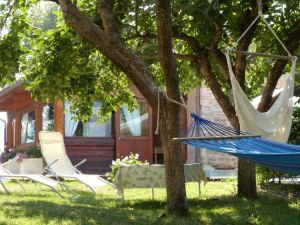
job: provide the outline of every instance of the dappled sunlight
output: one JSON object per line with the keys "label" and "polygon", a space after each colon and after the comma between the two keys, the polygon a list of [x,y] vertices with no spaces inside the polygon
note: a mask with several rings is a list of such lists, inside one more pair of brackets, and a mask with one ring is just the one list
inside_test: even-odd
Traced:
{"label": "dappled sunlight", "polygon": [[197,183],[189,183],[187,187],[188,203],[192,217],[182,219],[172,216],[166,215],[166,193],[165,189],[155,189],[155,199],[151,201],[151,189],[125,189],[125,204],[121,203],[120,198],[112,187],[103,187],[98,189],[96,196],[91,193],[82,185],[77,182],[67,182],[68,186],[78,195],[74,200],[70,194],[64,193],[65,199],[61,198],[51,191],[44,188],[40,185],[29,182],[24,182],[24,186],[28,190],[25,194],[13,181],[7,184],[12,193],[10,196],[3,194],[0,195],[0,203],[2,206],[0,213],[0,224],[23,224],[27,225],[38,224],[60,224],[64,225],[83,224],[135,224],[139,225],[146,224],[165,224],[192,225],[200,224],[211,225],[216,224],[220,225],[224,224],[262,224],[299,224],[297,219],[300,215],[300,208],[296,197],[292,203],[273,195],[269,197],[264,191],[257,200],[249,200],[245,198],[239,198],[235,196],[237,183],[236,180],[227,180],[225,181],[209,181],[206,186],[201,187],[202,196],[199,200]]}

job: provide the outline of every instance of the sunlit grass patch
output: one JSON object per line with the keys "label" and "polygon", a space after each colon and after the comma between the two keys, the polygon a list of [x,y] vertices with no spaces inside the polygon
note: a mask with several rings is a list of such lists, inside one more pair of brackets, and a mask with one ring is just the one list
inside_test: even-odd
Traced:
{"label": "sunlit grass patch", "polygon": [[57,194],[40,185],[25,181],[24,185],[28,191],[25,194],[15,182],[8,183],[8,188],[13,193],[9,195],[3,194],[0,195],[0,224],[32,225],[47,224],[59,225],[88,224],[111,224],[115,225],[120,224],[136,224],[140,225],[149,224],[172,224],[185,225],[203,224],[211,225],[215,224],[219,225],[226,224],[259,224],[263,225],[268,224],[299,224],[300,208],[298,199],[288,200],[264,193],[263,192],[257,200],[250,200],[243,198],[239,198],[235,196],[236,188],[236,180],[228,181],[211,181],[205,186],[201,188],[202,197],[199,200],[198,183],[191,183],[187,184],[188,203],[191,215],[189,218],[178,218],[174,216],[170,216],[166,214],[166,193],[165,189],[154,189],[155,199],[153,202],[151,189],[125,189],[125,204],[121,203],[120,198],[112,187],[107,187],[99,188],[96,196],[89,192],[87,188],[76,182],[68,182],[67,184],[77,193],[78,197],[74,198],[70,194],[63,192],[65,199],[60,198]]}

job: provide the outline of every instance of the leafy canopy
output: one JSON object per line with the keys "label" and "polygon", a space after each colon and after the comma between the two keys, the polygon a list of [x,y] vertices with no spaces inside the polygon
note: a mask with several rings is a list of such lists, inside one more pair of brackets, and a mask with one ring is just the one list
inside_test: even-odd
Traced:
{"label": "leafy canopy", "polygon": [[[130,89],[130,82],[125,75],[100,53],[73,31],[65,25],[59,6],[52,2],[33,0],[5,1],[0,1],[0,23],[1,27],[0,44],[0,84],[3,86],[14,82],[17,73],[21,75],[25,88],[30,91],[35,99],[48,102],[57,99],[65,99],[71,101],[74,105],[73,109],[81,119],[88,119],[92,112],[92,104],[97,99],[101,99],[103,103],[100,114],[107,116],[121,105],[126,104],[133,108],[135,101]],[[194,54],[190,48],[184,40],[177,38],[176,34],[184,33],[195,37],[200,43],[203,48],[209,48],[212,41],[216,36],[216,25],[222,27],[222,35],[218,45],[221,50],[238,38],[241,25],[241,19],[246,11],[252,8],[251,0],[240,0],[228,1],[178,0],[173,2],[173,9],[172,13],[174,36],[174,53],[187,55]],[[147,64],[156,83],[160,86],[165,86],[164,80],[157,56],[157,41],[150,36],[156,33],[155,0],[134,0],[126,1],[116,0],[115,10],[118,21],[119,28],[127,46],[141,56]],[[267,18],[283,41],[292,30],[293,25],[300,17],[300,10],[293,10],[299,7],[299,1],[270,1]],[[268,59],[249,59],[247,71],[246,91],[250,97],[256,96],[260,91],[262,85],[265,81],[273,62]],[[185,93],[193,87],[199,86],[202,78],[193,61],[178,59],[177,63],[181,84],[181,91]],[[274,53],[279,53],[281,48],[263,24],[259,24],[251,45],[250,49]],[[102,26],[100,15],[98,14],[96,1],[78,0],[76,5],[98,25]],[[228,93],[231,88],[218,64],[213,62],[212,68],[224,90]]]}

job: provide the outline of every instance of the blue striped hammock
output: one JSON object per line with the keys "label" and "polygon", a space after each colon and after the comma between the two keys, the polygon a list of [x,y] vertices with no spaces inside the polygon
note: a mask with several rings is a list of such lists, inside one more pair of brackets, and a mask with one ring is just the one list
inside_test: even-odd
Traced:
{"label": "blue striped hammock", "polygon": [[254,135],[231,128],[202,118],[196,114],[191,114],[194,120],[187,132],[187,137],[181,138],[175,138],[173,139],[181,141],[185,144],[200,148],[205,148],[205,149],[229,154],[272,169],[295,174],[300,174],[300,146],[278,142],[268,140],[257,135]]}

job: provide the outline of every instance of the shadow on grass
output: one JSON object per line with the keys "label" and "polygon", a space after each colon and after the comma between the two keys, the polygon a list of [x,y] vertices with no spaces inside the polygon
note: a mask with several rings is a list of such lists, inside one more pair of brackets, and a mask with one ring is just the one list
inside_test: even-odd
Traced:
{"label": "shadow on grass", "polygon": [[294,225],[299,224],[300,208],[292,203],[282,199],[274,198],[264,195],[260,195],[258,199],[251,200],[234,196],[230,196],[208,199],[199,201],[195,200],[189,201],[191,212],[194,217],[198,217],[203,224],[242,224],[260,224],[265,225],[269,224],[280,225]]}
{"label": "shadow on grass", "polygon": [[185,224],[189,225],[198,224],[239,224],[243,225],[248,224],[272,224],[276,225],[285,224],[293,225],[299,224],[299,217],[300,215],[299,206],[294,205],[287,201],[281,199],[262,196],[255,200],[249,200],[242,198],[238,198],[234,196],[220,197],[216,199],[207,199],[201,200],[193,199],[188,201],[191,213],[191,218],[182,219],[171,216],[164,216],[166,206],[165,202],[161,201],[127,200],[123,206],[118,199],[103,198],[100,196],[95,197],[89,194],[85,194],[74,201],[48,201],[40,199],[36,200],[29,200],[22,198],[15,202],[7,201],[2,209],[3,214],[10,218],[43,218],[39,220],[41,224],[47,224],[54,221],[59,224],[67,221],[70,224],[140,224]]}

